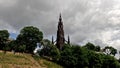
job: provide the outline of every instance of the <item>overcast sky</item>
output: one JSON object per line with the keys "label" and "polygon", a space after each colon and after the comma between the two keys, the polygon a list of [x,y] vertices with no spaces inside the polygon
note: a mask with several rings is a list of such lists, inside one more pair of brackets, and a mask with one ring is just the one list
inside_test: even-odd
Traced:
{"label": "overcast sky", "polygon": [[60,13],[62,14],[63,22],[64,26],[65,36],[70,35],[71,41],[73,43],[79,44],[83,44],[88,42],[92,42],[103,47],[104,46],[108,46],[106,45],[112,46],[120,50],[120,0],[0,0],[0,29],[5,29],[9,30],[10,33],[14,33],[18,34],[21,29],[26,26],[30,25],[38,27],[44,34],[44,37],[50,39],[52,35],[56,37],[57,27],[59,15]]}

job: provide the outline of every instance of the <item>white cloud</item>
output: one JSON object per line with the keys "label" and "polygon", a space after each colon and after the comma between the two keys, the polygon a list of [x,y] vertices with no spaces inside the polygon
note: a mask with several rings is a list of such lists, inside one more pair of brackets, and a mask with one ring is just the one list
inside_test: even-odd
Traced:
{"label": "white cloud", "polygon": [[[65,36],[66,36],[69,34],[71,37],[71,42],[76,43],[80,43],[82,44],[90,41],[94,43],[103,47],[107,45],[109,45],[116,47],[114,48],[119,48],[120,30],[120,1],[118,0],[49,0],[26,0],[0,0],[0,29],[8,29],[10,33],[11,32],[18,33],[19,30],[25,26],[30,25],[36,26],[37,27],[44,32],[44,36],[50,38],[50,36],[55,35],[56,35],[57,26],[59,14],[61,11],[62,15],[64,24]],[[114,45],[115,43],[115,46]]]}
{"label": "white cloud", "polygon": [[6,7],[10,7],[15,5],[17,1],[18,0],[0,0],[0,6],[4,7],[5,8]]}
{"label": "white cloud", "polygon": [[0,20],[0,26],[1,24],[0,30],[8,30],[9,32],[16,33],[16,34],[19,33],[16,29],[15,31],[15,28],[7,23],[7,22]]}

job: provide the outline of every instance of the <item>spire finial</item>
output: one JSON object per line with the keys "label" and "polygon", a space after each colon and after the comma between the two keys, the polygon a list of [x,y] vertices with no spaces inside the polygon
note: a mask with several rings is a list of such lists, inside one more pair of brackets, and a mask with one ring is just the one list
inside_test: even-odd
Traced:
{"label": "spire finial", "polygon": [[61,13],[60,12],[59,20],[62,21]]}
{"label": "spire finial", "polygon": [[70,38],[68,34],[68,43],[70,46]]}
{"label": "spire finial", "polygon": [[60,14],[60,19],[61,17],[61,12]]}
{"label": "spire finial", "polygon": [[52,44],[54,44],[54,37],[52,35]]}

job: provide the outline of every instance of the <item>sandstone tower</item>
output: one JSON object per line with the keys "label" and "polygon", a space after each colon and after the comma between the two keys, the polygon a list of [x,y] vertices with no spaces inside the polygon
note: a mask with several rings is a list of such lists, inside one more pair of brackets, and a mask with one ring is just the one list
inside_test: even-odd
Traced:
{"label": "sandstone tower", "polygon": [[57,48],[61,50],[65,42],[64,34],[63,25],[61,14],[60,13],[58,25],[57,35],[56,44]]}

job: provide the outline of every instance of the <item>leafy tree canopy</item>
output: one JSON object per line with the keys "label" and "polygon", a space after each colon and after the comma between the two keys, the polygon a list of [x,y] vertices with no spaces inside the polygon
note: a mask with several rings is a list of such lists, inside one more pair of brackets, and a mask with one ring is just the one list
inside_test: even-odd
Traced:
{"label": "leafy tree canopy", "polygon": [[28,27],[24,27],[20,32],[20,33],[17,38],[17,43],[19,43],[19,47],[21,45],[25,45],[21,47],[21,48],[25,49],[22,47],[26,47],[25,52],[33,53],[34,48],[35,50],[36,43],[40,42],[43,38],[43,33],[36,27],[30,26],[26,26]]}
{"label": "leafy tree canopy", "polygon": [[107,55],[111,55],[115,56],[116,53],[117,55],[117,49],[114,48],[110,46],[106,46],[103,50]]}
{"label": "leafy tree canopy", "polygon": [[9,37],[9,32],[6,30],[0,30],[0,49],[4,49],[2,48],[6,49],[4,48],[6,44]]}

